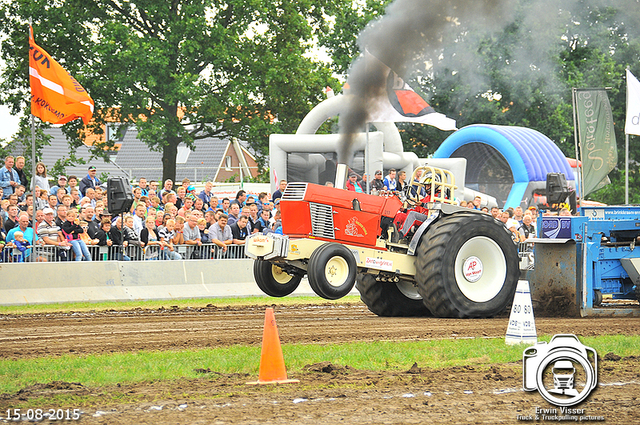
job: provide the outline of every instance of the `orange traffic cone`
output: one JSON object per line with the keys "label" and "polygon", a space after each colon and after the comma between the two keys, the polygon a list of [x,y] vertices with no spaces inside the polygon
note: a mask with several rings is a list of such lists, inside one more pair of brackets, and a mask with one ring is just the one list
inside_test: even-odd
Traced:
{"label": "orange traffic cone", "polygon": [[260,366],[259,371],[259,380],[255,382],[246,383],[252,385],[258,384],[285,383],[296,383],[300,380],[287,379],[287,375],[278,332],[274,314],[273,308],[266,308],[263,337]]}

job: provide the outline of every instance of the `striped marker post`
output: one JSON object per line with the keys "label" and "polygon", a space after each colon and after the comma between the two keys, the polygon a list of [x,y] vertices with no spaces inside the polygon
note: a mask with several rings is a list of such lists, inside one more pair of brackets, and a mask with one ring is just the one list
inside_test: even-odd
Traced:
{"label": "striped marker post", "polygon": [[505,338],[506,345],[525,344],[536,344],[537,340],[537,334],[536,330],[530,291],[529,282],[525,280],[519,280],[510,314],[508,326]]}

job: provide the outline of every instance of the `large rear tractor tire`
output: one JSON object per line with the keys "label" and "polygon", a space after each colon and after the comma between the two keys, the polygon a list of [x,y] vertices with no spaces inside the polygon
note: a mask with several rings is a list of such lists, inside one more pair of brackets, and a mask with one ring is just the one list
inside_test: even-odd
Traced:
{"label": "large rear tractor tire", "polygon": [[488,215],[477,213],[456,213],[444,217],[437,222],[424,234],[416,253],[416,279],[419,291],[425,304],[436,317],[490,317],[502,312],[512,303],[519,276],[519,266],[517,250],[507,230],[498,222]]}
{"label": "large rear tractor tire", "polygon": [[353,288],[356,279],[357,265],[354,257],[350,250],[344,246],[336,243],[328,243],[316,249],[311,255],[309,260],[307,272],[309,283],[314,292],[321,297],[326,299],[333,300],[341,298],[348,294]]}
{"label": "large rear tractor tire", "polygon": [[370,311],[379,316],[386,317],[410,317],[431,316],[430,312],[424,304],[422,298],[415,287],[410,282],[402,281],[398,283],[386,283],[376,281],[375,275],[367,274],[358,274],[356,281],[356,288],[360,293],[360,297]]}
{"label": "large rear tractor tire", "polygon": [[254,277],[259,288],[268,295],[274,297],[283,297],[288,295],[295,291],[299,285],[302,277],[288,274],[278,266],[267,261],[258,259],[254,261],[254,265],[253,269]]}

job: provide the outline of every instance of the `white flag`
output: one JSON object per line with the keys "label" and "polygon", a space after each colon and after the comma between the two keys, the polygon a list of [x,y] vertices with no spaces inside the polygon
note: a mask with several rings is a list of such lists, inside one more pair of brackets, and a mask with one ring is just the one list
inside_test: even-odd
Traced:
{"label": "white flag", "polygon": [[636,77],[627,69],[626,71],[627,85],[627,108],[625,130],[625,134],[640,135],[640,83]]}

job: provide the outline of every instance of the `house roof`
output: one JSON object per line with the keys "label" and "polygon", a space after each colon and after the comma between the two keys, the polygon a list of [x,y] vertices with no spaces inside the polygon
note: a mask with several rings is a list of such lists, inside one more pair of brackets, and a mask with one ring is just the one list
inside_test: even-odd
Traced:
{"label": "house roof", "polygon": [[[228,140],[216,138],[206,138],[195,141],[193,150],[188,149],[184,144],[179,145],[178,150],[176,169],[176,179],[181,180],[186,177],[193,181],[209,180],[213,179],[227,149]],[[150,150],[148,146],[137,138],[138,131],[131,127],[127,129],[116,157],[115,162],[129,173],[134,180],[143,177],[153,180],[162,180],[162,152]]]}
{"label": "house roof", "polygon": [[[126,177],[126,174],[115,165],[106,161],[102,158],[91,158],[88,146],[82,145],[75,150],[75,157],[86,161],[86,164],[79,164],[65,167],[65,175],[74,175],[81,179],[87,175],[88,166],[95,166],[98,171],[98,177],[104,173],[112,177]],[[49,146],[45,146],[41,151],[41,156],[40,161],[44,163],[47,168],[49,177],[53,178],[49,172],[58,160],[68,158],[70,153],[68,141],[60,128],[49,128],[43,131],[48,135],[52,136]],[[27,147],[17,146],[12,149],[12,155],[24,155]]]}
{"label": "house roof", "polygon": [[[138,132],[135,126],[121,129],[123,138],[119,141],[120,147],[116,155],[111,157],[113,162],[106,162],[101,158],[88,159],[91,157],[88,146],[82,145],[76,149],[75,156],[88,162],[84,164],[64,167],[67,175],[75,175],[82,179],[86,174],[89,166],[95,166],[98,171],[98,177],[104,173],[111,177],[124,177],[136,180],[142,176],[150,180],[162,180],[162,152],[150,150],[148,146],[137,138]],[[230,140],[210,137],[195,141],[193,150],[188,149],[184,144],[179,145],[176,168],[176,179],[180,181],[186,177],[193,181],[213,180],[227,150]],[[52,136],[51,144],[42,150],[42,162],[46,165],[48,170],[60,159],[69,158],[69,148],[67,139],[60,128],[48,128],[45,133]],[[253,156],[252,152],[245,142],[239,142],[243,149]],[[25,152],[17,152],[25,149],[19,147],[11,154],[20,155]]]}

